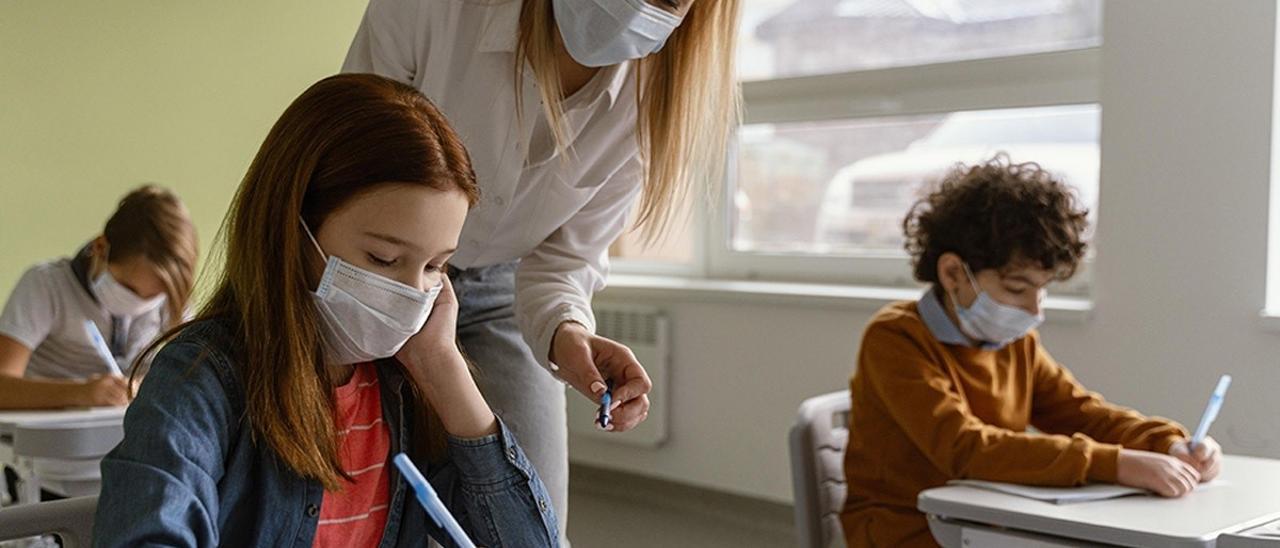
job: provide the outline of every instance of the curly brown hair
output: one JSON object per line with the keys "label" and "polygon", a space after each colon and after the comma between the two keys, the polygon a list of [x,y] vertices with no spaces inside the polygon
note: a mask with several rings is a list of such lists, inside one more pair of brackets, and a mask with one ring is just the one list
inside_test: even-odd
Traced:
{"label": "curly brown hair", "polygon": [[911,255],[915,278],[920,282],[938,283],[937,262],[944,253],[951,252],[960,256],[974,272],[990,268],[1001,269],[1017,264],[1028,263],[1054,272],[1057,280],[1066,280],[1074,274],[1086,251],[1087,209],[1080,207],[1072,189],[1036,163],[1013,164],[1006,154],[1001,153],[985,163],[970,167],[959,165],[942,178],[935,190],[912,206],[903,222],[907,251]]}

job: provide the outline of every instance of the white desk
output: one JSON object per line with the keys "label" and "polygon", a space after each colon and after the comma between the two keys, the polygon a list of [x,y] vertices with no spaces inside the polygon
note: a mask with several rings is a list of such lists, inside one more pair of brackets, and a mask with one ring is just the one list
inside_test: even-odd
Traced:
{"label": "white desk", "polygon": [[41,485],[64,496],[96,494],[100,481],[97,462],[123,438],[124,407],[62,410],[0,412],[0,463],[12,466],[20,477],[18,501],[6,501],[8,490],[0,476],[0,502],[30,503],[38,501]]}
{"label": "white desk", "polygon": [[924,491],[919,495],[918,508],[929,516],[931,530],[940,545],[958,548],[967,537],[971,546],[1028,546],[1037,541],[1043,546],[1109,545],[1155,547],[1214,547],[1219,535],[1238,532],[1280,519],[1280,461],[1238,456],[1225,456],[1222,475],[1213,483],[1200,486],[1192,493],[1180,499],[1166,499],[1155,496],[1139,496],[1084,503],[1058,505],[966,486],[947,486]]}
{"label": "white desk", "polygon": [[58,410],[18,411],[0,411],[0,436],[11,437],[17,425],[28,422],[67,421],[79,421],[99,419],[117,419],[122,421],[126,407],[97,407],[89,408]]}

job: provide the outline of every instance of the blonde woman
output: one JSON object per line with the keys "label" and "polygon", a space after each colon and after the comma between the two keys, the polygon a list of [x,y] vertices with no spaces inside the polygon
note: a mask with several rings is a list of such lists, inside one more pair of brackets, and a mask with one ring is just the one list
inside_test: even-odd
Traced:
{"label": "blonde woman", "polygon": [[346,72],[373,72],[414,85],[438,105],[453,124],[473,158],[482,199],[468,216],[450,272],[460,300],[459,339],[479,370],[478,381],[487,400],[516,433],[549,489],[561,526],[565,531],[568,473],[564,391],[556,377],[597,403],[608,379],[614,383],[613,432],[628,431],[646,418],[651,382],[628,348],[595,334],[590,298],[604,286],[608,268],[607,248],[622,233],[639,199],[638,225],[651,237],[659,235],[686,199],[699,194],[720,175],[726,142],[737,115],[738,96],[732,68],[739,1],[733,0],[371,0],[342,69]]}

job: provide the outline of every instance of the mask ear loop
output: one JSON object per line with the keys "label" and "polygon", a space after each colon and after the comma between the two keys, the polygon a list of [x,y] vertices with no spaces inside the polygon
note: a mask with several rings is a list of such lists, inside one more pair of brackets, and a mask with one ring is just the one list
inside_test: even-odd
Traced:
{"label": "mask ear loop", "polygon": [[[962,261],[962,267],[971,286],[975,292],[975,295],[980,295],[982,292],[980,288],[976,283],[976,278],[973,274],[967,263]],[[956,307],[960,307],[960,301],[958,287],[952,292],[952,298],[954,301]]]}
{"label": "mask ear loop", "polygon": [[981,294],[982,291],[976,282],[976,276],[972,272],[970,268],[967,263],[962,262],[962,266],[966,274],[966,276],[975,292],[975,294]]}
{"label": "mask ear loop", "polygon": [[327,260],[328,256],[319,245],[318,242],[303,219],[299,215],[298,219],[308,237],[320,254],[323,260]]}

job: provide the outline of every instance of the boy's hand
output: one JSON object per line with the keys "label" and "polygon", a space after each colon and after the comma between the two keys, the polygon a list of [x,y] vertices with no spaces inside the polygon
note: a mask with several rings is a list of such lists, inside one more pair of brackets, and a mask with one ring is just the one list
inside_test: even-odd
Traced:
{"label": "boy's hand", "polygon": [[1217,477],[1220,472],[1222,452],[1219,444],[1212,437],[1207,437],[1200,443],[1195,445],[1194,450],[1190,446],[1189,440],[1182,440],[1170,447],[1168,454],[1194,467],[1200,473],[1200,482],[1207,482]]}
{"label": "boy's hand", "polygon": [[1200,480],[1200,474],[1193,466],[1174,457],[1153,452],[1127,449],[1121,449],[1118,460],[1117,473],[1117,483],[1128,486],[1150,490],[1164,497],[1177,498],[1189,493]]}

